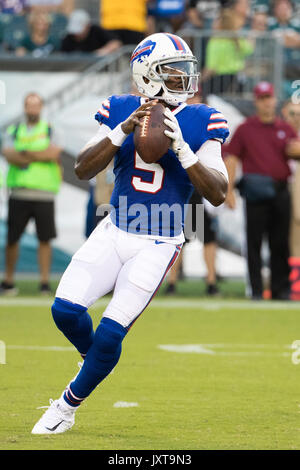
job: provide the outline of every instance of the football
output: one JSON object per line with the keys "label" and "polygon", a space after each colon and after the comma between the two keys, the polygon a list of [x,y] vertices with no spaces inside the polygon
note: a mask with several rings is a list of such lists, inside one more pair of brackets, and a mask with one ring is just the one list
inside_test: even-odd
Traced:
{"label": "football", "polygon": [[136,126],[134,133],[134,145],[139,155],[145,163],[152,163],[156,162],[167,152],[171,145],[171,139],[164,134],[164,130],[170,130],[170,128],[164,124],[164,119],[167,119],[164,115],[164,105],[158,102],[151,110],[151,114],[142,118],[141,121],[143,126]]}

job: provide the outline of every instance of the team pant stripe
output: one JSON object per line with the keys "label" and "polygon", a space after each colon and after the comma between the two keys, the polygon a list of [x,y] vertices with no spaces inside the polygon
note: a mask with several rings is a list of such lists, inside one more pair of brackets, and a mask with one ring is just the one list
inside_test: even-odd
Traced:
{"label": "team pant stripe", "polygon": [[130,324],[127,328],[128,330],[132,327],[135,322],[144,311],[147,307],[153,298],[156,294],[160,287],[166,275],[172,266],[175,262],[177,258],[180,253],[182,246],[183,245],[176,245],[176,247],[175,252],[170,261],[164,273],[162,278],[154,292],[149,300],[146,305],[140,313]]}

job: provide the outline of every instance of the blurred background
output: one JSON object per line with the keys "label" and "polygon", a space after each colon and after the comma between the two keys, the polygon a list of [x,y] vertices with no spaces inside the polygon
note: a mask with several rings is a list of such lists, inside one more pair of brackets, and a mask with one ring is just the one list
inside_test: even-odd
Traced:
{"label": "blurred background", "polygon": [[[55,215],[57,235],[52,244],[51,280],[57,280],[68,264],[72,255],[85,240],[90,228],[91,201],[97,182],[78,181],[74,173],[74,160],[82,147],[98,130],[94,116],[102,101],[112,94],[133,92],[130,74],[129,60],[134,47],[146,36],[155,32],[175,33],[185,39],[198,59],[201,72],[201,98],[226,116],[232,134],[240,123],[254,112],[253,87],[263,80],[273,84],[278,102],[278,112],[282,117],[282,107],[300,88],[300,0],[229,0],[225,1],[169,0],[128,0],[124,1],[90,0],[0,0],[0,138],[4,142],[8,127],[17,124],[23,119],[25,95],[34,92],[43,98],[42,116],[55,131],[56,144],[62,148],[61,161],[63,180],[55,200]],[[216,210],[207,205],[206,209],[215,224],[217,247],[215,263],[218,282],[238,281],[238,295],[245,295],[247,278],[244,244],[243,200],[238,196],[234,211],[224,204]],[[16,269],[16,280],[38,278],[39,268],[37,254],[38,241],[36,237],[34,222],[30,221],[20,240],[20,252]],[[179,279],[193,280],[193,289],[201,293],[200,281],[207,277],[207,264],[203,256],[201,243],[196,238],[185,247]],[[9,191],[6,186],[7,160],[0,154],[1,187],[0,200],[0,273],[5,271],[5,253]],[[268,246],[263,244],[263,278],[268,279]],[[300,256],[295,247],[294,256]]]}

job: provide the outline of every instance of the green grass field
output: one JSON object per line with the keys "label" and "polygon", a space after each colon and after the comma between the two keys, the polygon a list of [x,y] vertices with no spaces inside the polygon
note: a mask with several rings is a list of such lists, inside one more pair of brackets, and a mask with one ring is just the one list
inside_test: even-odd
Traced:
{"label": "green grass field", "polygon": [[[37,407],[49,405],[49,398],[57,398],[71,378],[77,373],[80,357],[54,325],[50,311],[51,299],[33,296],[36,286],[31,282],[20,283],[21,297],[0,299],[0,339],[6,343],[6,364],[0,364],[0,449],[85,449],[133,450],[238,449],[300,449],[300,366],[292,363],[292,342],[300,337],[300,305],[296,303],[252,302],[242,299],[242,283],[223,288],[225,298],[211,300],[200,296],[201,290],[196,282],[180,284],[179,296],[167,298],[161,294],[155,298],[124,340],[122,357],[114,372],[98,387],[77,412],[75,426],[65,434],[53,436],[32,436],[31,429],[44,411]],[[105,298],[96,304],[90,311],[96,326],[109,299]],[[115,408],[114,404],[121,401],[139,404],[135,407]]]}

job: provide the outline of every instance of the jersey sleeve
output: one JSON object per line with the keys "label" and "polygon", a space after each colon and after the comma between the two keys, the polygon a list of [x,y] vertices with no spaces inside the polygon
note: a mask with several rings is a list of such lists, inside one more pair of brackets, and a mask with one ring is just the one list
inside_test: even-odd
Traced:
{"label": "jersey sleeve", "polygon": [[112,97],[109,97],[102,102],[96,114],[95,115],[95,119],[101,124],[99,125],[104,124],[108,126],[112,129],[113,125],[111,113],[111,102]]}
{"label": "jersey sleeve", "polygon": [[115,128],[118,124],[124,121],[134,111],[140,106],[141,98],[142,97],[129,94],[123,95],[112,95],[108,98],[103,101],[100,106],[94,118],[99,122],[100,125],[103,124],[107,125],[111,130]]}
{"label": "jersey sleeve", "polygon": [[206,133],[206,140],[214,139],[218,140],[223,144],[229,136],[229,128],[228,123],[226,119],[222,113],[213,108],[209,108],[209,111],[207,117],[207,123],[205,131]]}

